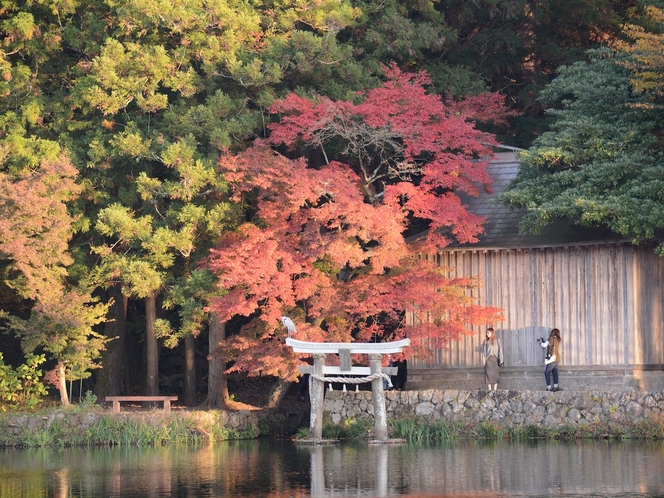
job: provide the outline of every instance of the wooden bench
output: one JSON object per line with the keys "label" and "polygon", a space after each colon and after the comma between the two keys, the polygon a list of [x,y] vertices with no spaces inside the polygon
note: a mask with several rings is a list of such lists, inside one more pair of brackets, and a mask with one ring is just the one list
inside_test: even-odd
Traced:
{"label": "wooden bench", "polygon": [[178,401],[178,396],[105,396],[105,402],[112,402],[112,412],[120,412],[120,402],[131,402],[129,401],[138,402],[163,402],[163,407],[164,411],[170,411],[171,401]]}

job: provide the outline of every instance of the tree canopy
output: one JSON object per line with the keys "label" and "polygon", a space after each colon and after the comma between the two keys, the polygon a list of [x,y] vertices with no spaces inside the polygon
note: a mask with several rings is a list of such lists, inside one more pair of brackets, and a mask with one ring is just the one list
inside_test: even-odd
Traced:
{"label": "tree canopy", "polygon": [[[662,108],[654,105],[650,93],[641,91],[634,82],[639,80],[639,73],[633,72],[634,60],[628,53],[605,50],[592,52],[590,62],[580,62],[560,69],[560,75],[541,94],[542,100],[554,106],[548,112],[555,118],[551,130],[536,140],[531,148],[521,154],[521,168],[518,176],[501,200],[509,205],[528,209],[521,226],[524,230],[537,231],[557,218],[570,218],[581,224],[592,226],[603,225],[636,243],[656,238],[658,231],[664,228],[664,166],[659,131],[663,122]],[[660,244],[656,251],[664,256],[664,245]]]}
{"label": "tree canopy", "polygon": [[[617,158],[621,140],[636,152],[613,173],[625,192],[602,203],[629,211],[628,195],[650,207],[647,215],[627,217],[595,211],[587,216],[636,238],[649,236],[658,223],[656,170],[661,106],[661,12],[631,1],[587,0],[576,2],[508,0],[454,1],[343,0],[301,1],[106,0],[21,2],[6,0],[0,8],[0,179],[4,197],[0,201],[0,267],[4,270],[0,302],[9,329],[20,336],[26,349],[50,347],[50,361],[74,361],[64,356],[81,342],[88,353],[80,355],[82,372],[66,371],[70,379],[99,365],[99,352],[105,347],[105,369],[96,371],[97,380],[110,372],[135,378],[144,375],[137,364],[149,363],[152,389],[159,389],[156,360],[161,346],[181,344],[193,355],[193,337],[205,332],[206,322],[224,324],[207,313],[211,299],[222,316],[256,318],[241,333],[234,324],[228,328],[236,354],[244,346],[249,363],[235,362],[243,369],[264,352],[263,340],[276,330],[277,309],[292,313],[312,336],[346,330],[358,339],[403,334],[403,309],[433,310],[438,331],[410,330],[439,344],[464,332],[463,324],[491,316],[461,297],[472,282],[450,281],[422,260],[415,264],[414,253],[458,241],[473,242],[483,221],[467,213],[454,192],[490,188],[482,160],[499,136],[511,145],[526,145],[546,127],[540,108],[558,99],[560,113],[549,119],[567,119],[568,97],[556,89],[576,70],[579,78],[609,77],[604,95],[579,82],[577,111],[592,116],[591,100],[604,99],[593,138],[568,138],[570,151],[579,145],[596,155],[568,160],[575,166]],[[620,42],[620,56],[587,55],[586,49]],[[615,131],[602,131],[598,121],[615,112],[624,114]],[[557,74],[560,63],[569,67],[538,102],[535,97]],[[265,294],[260,278],[271,278],[281,294]],[[266,371],[278,371],[275,355],[266,357]],[[122,371],[122,354],[139,360]],[[429,302],[424,287],[442,289]],[[555,178],[549,196],[566,186]],[[543,134],[530,156],[552,136]],[[404,239],[426,231],[426,235],[409,244]],[[257,265],[246,277],[232,273]],[[60,320],[76,314],[81,322]],[[630,126],[642,136],[628,135]]]}
{"label": "tree canopy", "polygon": [[[440,347],[468,332],[468,325],[495,319],[499,310],[477,306],[463,292],[474,285],[473,280],[451,279],[431,261],[417,257],[420,249],[446,246],[451,240],[470,242],[481,230],[481,219],[467,212],[456,194],[461,191],[477,194],[477,183],[489,184],[485,168],[494,138],[474,127],[475,120],[500,119],[506,112],[498,95],[483,95],[463,101],[444,102],[439,96],[425,92],[430,80],[425,73],[404,73],[394,65],[385,69],[387,79],[382,86],[359,94],[357,102],[303,97],[292,94],[273,103],[271,110],[282,117],[271,128],[271,135],[241,154],[224,154],[221,160],[222,171],[232,186],[236,200],[250,203],[253,217],[236,231],[223,234],[220,246],[212,251],[209,266],[216,272],[225,295],[214,300],[212,306],[222,316],[244,315],[253,318],[240,334],[228,340],[234,369],[257,373],[293,376],[282,360],[290,356],[284,346],[280,316],[287,314],[297,321],[299,334],[311,340],[350,341],[394,340],[408,336],[417,352],[424,355],[431,343]],[[418,243],[409,244],[404,236],[416,219],[428,222],[428,234]],[[404,313],[415,309],[416,323],[404,323]],[[326,159],[320,164],[309,158],[317,151]],[[274,148],[282,143],[287,147],[281,154]]]}

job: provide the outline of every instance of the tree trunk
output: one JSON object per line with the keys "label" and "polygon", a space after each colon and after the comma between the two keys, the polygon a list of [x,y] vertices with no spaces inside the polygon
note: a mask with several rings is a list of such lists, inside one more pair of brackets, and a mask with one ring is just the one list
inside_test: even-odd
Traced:
{"label": "tree trunk", "polygon": [[292,383],[293,382],[287,382],[280,378],[276,382],[270,393],[268,400],[266,404],[265,408],[270,409],[274,409],[278,408],[280,404]]}
{"label": "tree trunk", "polygon": [[187,406],[195,406],[197,401],[196,365],[195,362],[195,339],[191,333],[185,335],[184,339],[185,357],[184,386],[184,404]]}
{"label": "tree trunk", "polygon": [[70,406],[67,390],[65,376],[65,366],[62,361],[58,361],[56,366],[57,374],[57,386],[60,396],[62,406]]}
{"label": "tree trunk", "polygon": [[210,408],[224,408],[227,402],[230,398],[228,390],[227,380],[224,372],[226,368],[225,361],[213,354],[220,344],[225,338],[225,331],[226,323],[221,321],[216,313],[211,313],[209,320],[209,341],[208,364],[208,392],[205,404]]}
{"label": "tree trunk", "polygon": [[109,321],[104,324],[104,336],[114,339],[106,344],[106,350],[102,352],[101,361],[102,368],[95,371],[95,394],[98,400],[103,401],[106,396],[123,394],[123,371],[122,367],[125,348],[126,320],[127,316],[127,297],[122,295],[120,286],[116,285],[109,290],[108,297],[113,299],[114,303],[109,313]]}
{"label": "tree trunk", "polygon": [[146,327],[146,395],[159,395],[158,363],[158,344],[155,332],[156,312],[156,296],[152,295],[145,299]]}

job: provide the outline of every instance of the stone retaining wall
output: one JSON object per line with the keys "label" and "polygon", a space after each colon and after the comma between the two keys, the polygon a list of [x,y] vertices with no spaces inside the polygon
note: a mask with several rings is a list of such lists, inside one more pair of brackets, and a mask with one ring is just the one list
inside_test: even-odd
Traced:
{"label": "stone retaining wall", "polygon": [[[639,424],[646,419],[664,420],[664,391],[647,392],[637,391],[614,392],[592,391],[560,391],[556,392],[503,390],[494,391],[476,390],[424,390],[420,391],[385,391],[387,418],[417,416],[438,420],[478,422],[492,421],[508,427],[515,427],[532,425],[550,427],[573,424],[608,423],[630,426]],[[368,391],[353,392],[327,391],[324,405],[325,415],[336,424],[348,419],[373,418],[372,392]]]}

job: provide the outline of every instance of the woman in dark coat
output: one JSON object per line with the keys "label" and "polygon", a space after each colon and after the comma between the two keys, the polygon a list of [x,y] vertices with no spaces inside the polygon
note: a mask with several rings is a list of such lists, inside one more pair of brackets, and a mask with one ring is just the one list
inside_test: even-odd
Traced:
{"label": "woman in dark coat", "polygon": [[497,390],[499,379],[499,366],[502,366],[503,362],[503,352],[501,340],[495,337],[495,333],[493,328],[487,328],[486,335],[483,345],[482,352],[483,364],[485,372],[485,381],[488,390]]}

